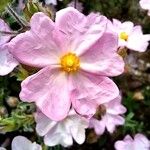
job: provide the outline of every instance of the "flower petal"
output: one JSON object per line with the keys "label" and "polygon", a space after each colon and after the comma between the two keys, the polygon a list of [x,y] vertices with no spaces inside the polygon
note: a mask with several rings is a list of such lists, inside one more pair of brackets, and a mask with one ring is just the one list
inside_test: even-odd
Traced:
{"label": "flower petal", "polygon": [[144,9],[148,9],[149,11],[150,7],[150,1],[146,0],[140,0],[139,5],[140,3],[140,6]]}
{"label": "flower petal", "polygon": [[142,134],[136,134],[134,138],[134,146],[135,150],[146,150],[150,149],[150,141]]}
{"label": "flower petal", "polygon": [[[65,134],[61,134],[61,131],[64,130],[62,126],[58,127],[57,126],[57,131],[54,127],[47,135],[45,135],[44,139],[44,143],[49,146],[54,146],[60,144],[65,147],[71,146],[73,144],[73,140],[71,135],[66,133]],[[60,133],[59,131],[60,129]]]}
{"label": "flower petal", "polygon": [[150,34],[143,35],[142,31],[141,26],[135,26],[133,29],[133,30],[129,37],[127,44],[127,46],[129,49],[141,52],[144,52],[147,48],[149,43],[147,42],[150,41]]}
{"label": "flower petal", "polygon": [[106,28],[107,21],[106,17],[102,16],[101,16],[98,14],[91,14],[88,16],[87,17],[85,16],[77,10],[72,7],[68,7],[57,12],[56,15],[56,25],[65,33],[70,37],[70,50],[75,51],[77,55],[79,55],[85,51],[91,46],[101,37],[104,32]]}
{"label": "flower petal", "polygon": [[105,106],[107,109],[107,113],[114,115],[117,115],[122,114],[126,112],[126,108],[121,104],[121,96],[119,95],[118,97],[108,103],[105,104]]}
{"label": "flower petal", "polygon": [[74,74],[76,75],[72,76],[72,85],[73,83],[72,92],[72,104],[76,111],[81,114],[89,117],[94,114],[95,114],[97,108],[99,104],[102,104],[111,100],[119,95],[119,91],[117,87],[113,81],[106,77],[99,76],[86,73],[87,72],[81,72],[78,74]]}
{"label": "flower petal", "polygon": [[88,72],[101,75],[110,76],[115,76],[121,74],[124,70],[124,62],[122,58],[122,57],[117,54],[118,42],[118,37],[115,35],[110,33],[106,33],[97,41],[98,42],[94,45],[81,56],[80,55],[81,67],[82,69]]}
{"label": "flower petal", "polygon": [[42,13],[35,13],[31,19],[31,27],[30,31],[20,34],[11,40],[11,41],[8,45],[11,50],[12,53],[17,60],[22,63],[30,66],[39,67],[44,67],[53,64],[58,64],[60,60],[59,61],[59,56],[63,51],[67,49],[66,47],[68,44],[66,43],[67,41],[64,34],[56,29],[54,26],[54,23],[49,17]]}
{"label": "flower petal", "polygon": [[104,133],[105,129],[105,123],[102,121],[96,120],[98,119],[91,118],[90,121],[90,128],[94,128],[95,131],[97,135],[102,135]]}
{"label": "flower petal", "polygon": [[12,142],[12,150],[42,150],[41,146],[39,144],[33,143],[30,141],[25,137],[21,136],[18,136],[14,138]]}
{"label": "flower petal", "polygon": [[46,116],[42,113],[41,112],[37,112],[35,116],[36,124],[36,132],[41,136],[43,136],[48,133],[50,129],[54,127],[57,123],[58,122],[52,121]]}
{"label": "flower petal", "polygon": [[[2,31],[9,32],[10,30],[9,26],[1,19],[0,20],[0,31]],[[2,45],[9,41],[9,40],[11,36],[9,35],[2,35],[0,32],[0,45]]]}
{"label": "flower petal", "polygon": [[123,141],[118,141],[116,142],[115,143],[115,149],[118,150],[130,150],[128,149],[127,148],[127,144]]}
{"label": "flower petal", "polygon": [[76,114],[73,116],[71,117],[73,118],[70,117],[71,120],[72,118],[71,122],[72,120],[71,128],[70,130],[75,141],[79,144],[80,144],[84,143],[86,136],[85,138],[86,134],[85,136],[85,130],[88,126],[89,121],[88,123],[87,119],[83,118],[80,116]]}
{"label": "flower petal", "polygon": [[[22,83],[22,89],[20,95],[21,100],[31,102],[35,102],[36,104],[39,108],[45,115],[53,120],[57,121],[65,118],[67,115],[70,108],[71,103],[70,100],[70,95],[68,87],[69,87],[67,79],[67,74],[66,76],[65,72],[60,73],[59,69],[47,67],[41,70],[37,73],[29,77],[25,80]],[[60,92],[60,90],[63,90],[63,92]]]}
{"label": "flower petal", "polygon": [[107,129],[110,133],[113,133],[117,125],[123,125],[125,121],[126,120],[122,117],[118,115],[119,116],[107,114],[104,116],[103,115],[102,121],[106,122],[105,123],[105,125]]}
{"label": "flower petal", "polygon": [[0,76],[3,76],[9,74],[12,70],[13,72],[13,70],[18,64],[18,63],[9,52],[7,47],[4,45],[2,46],[0,46]]}

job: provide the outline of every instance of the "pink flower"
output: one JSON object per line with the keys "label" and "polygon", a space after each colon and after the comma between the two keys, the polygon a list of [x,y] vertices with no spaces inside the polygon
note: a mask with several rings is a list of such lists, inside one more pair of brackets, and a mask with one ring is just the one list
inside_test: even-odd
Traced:
{"label": "pink flower", "polygon": [[[21,136],[17,136],[13,139],[12,144],[11,146],[12,150],[42,150],[42,147],[38,144],[35,142],[33,143],[26,138],[27,137]],[[0,150],[7,150],[4,148],[0,147]]]}
{"label": "pink flower", "polygon": [[[12,71],[18,64],[18,63],[9,52],[7,46],[6,48],[6,43],[10,40],[10,36],[6,35],[4,35],[0,33],[0,76],[2,76],[6,75]],[[2,31],[9,32],[10,30],[7,24],[1,19],[0,20],[0,31]]]}
{"label": "pink flower", "polygon": [[126,136],[123,141],[117,141],[115,144],[115,149],[118,150],[149,150],[150,148],[150,141],[142,134],[136,134],[133,140],[129,135]]}
{"label": "pink flower", "polygon": [[71,104],[77,112],[83,115],[89,116],[95,113],[97,105],[111,100],[119,95],[119,91],[115,83],[106,76],[115,76],[121,74],[124,69],[124,63],[122,58],[116,53],[117,45],[117,37],[110,33],[104,33],[106,26],[107,20],[105,17],[92,14],[86,17],[74,8],[68,7],[57,12],[55,23],[47,16],[40,12],[33,15],[30,22],[31,30],[21,34],[14,38],[9,45],[12,53],[18,61],[24,64],[42,68],[39,72],[29,77],[24,81],[22,83],[22,89],[19,97],[24,101],[30,102],[34,102],[45,115],[53,120],[57,121],[65,118],[70,110]]}
{"label": "pink flower", "polygon": [[101,120],[99,120],[93,117],[92,119],[91,117],[90,124],[90,128],[94,128],[94,129],[96,133],[96,134],[100,135],[104,133],[105,129],[106,128],[108,132],[113,133],[117,125],[123,125],[125,121],[125,120],[121,115],[125,113],[126,112],[126,108],[121,104],[121,98],[120,96],[111,101],[104,104],[101,107],[104,111],[101,116]]}
{"label": "pink flower", "polygon": [[65,147],[71,146],[73,143],[73,138],[78,144],[82,144],[85,140],[85,130],[88,126],[88,122],[89,123],[87,119],[83,118],[75,113],[76,112],[72,109],[64,120],[57,122],[50,119],[40,112],[37,113],[35,117],[36,123],[36,129],[37,133],[41,136],[44,136],[44,141],[45,145],[52,146],[54,146],[60,144]]}
{"label": "pink flower", "polygon": [[142,9],[148,10],[148,14],[150,17],[150,0],[140,0],[140,2],[139,3]]}
{"label": "pink flower", "polygon": [[113,19],[113,23],[109,22],[109,27],[108,25],[109,30],[113,30],[112,31],[117,33],[118,34],[119,42],[118,47],[126,47],[130,49],[135,51],[144,52],[147,48],[149,43],[148,43],[150,40],[150,34],[143,34],[141,26],[138,25],[134,26],[134,24],[132,22],[128,21],[122,23],[118,20],[117,19]]}

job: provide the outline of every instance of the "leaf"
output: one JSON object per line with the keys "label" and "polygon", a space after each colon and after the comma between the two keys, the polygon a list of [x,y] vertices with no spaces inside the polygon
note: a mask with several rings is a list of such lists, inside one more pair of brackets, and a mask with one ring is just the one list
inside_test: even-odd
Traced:
{"label": "leaf", "polygon": [[0,0],[0,13],[2,13],[5,9],[8,4],[12,2],[12,0]]}

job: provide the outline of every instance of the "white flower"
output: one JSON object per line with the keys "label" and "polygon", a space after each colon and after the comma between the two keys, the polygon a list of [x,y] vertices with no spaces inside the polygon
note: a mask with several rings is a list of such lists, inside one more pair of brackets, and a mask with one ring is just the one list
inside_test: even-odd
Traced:
{"label": "white flower", "polygon": [[[42,150],[42,147],[38,144],[35,142],[33,143],[25,137],[21,136],[18,136],[13,139],[11,147],[12,147],[12,150]],[[1,147],[0,150],[6,150],[6,149]]]}
{"label": "white flower", "polygon": [[113,22],[108,21],[108,30],[109,30],[116,33],[117,35],[118,33],[118,41],[119,39],[118,47],[126,47],[131,50],[142,52],[146,51],[147,48],[149,44],[150,38],[150,34],[143,34],[142,27],[139,25],[134,26],[134,24],[132,22],[128,21],[123,22],[123,23],[116,19],[113,19]]}
{"label": "white flower", "polygon": [[37,125],[36,124],[36,129],[37,133],[41,136],[44,136],[44,143],[49,146],[54,146],[60,144],[65,147],[71,146],[73,143],[73,138],[78,144],[82,144],[85,140],[85,130],[88,126],[88,121],[80,116],[76,114],[74,110],[72,110],[68,113],[70,114],[64,120],[57,122],[50,119],[40,112],[37,113],[35,118]]}

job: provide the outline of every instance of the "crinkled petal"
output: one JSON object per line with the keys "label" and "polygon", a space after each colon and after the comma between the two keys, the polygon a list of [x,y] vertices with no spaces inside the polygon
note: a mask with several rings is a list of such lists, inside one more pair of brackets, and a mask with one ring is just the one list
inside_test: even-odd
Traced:
{"label": "crinkled petal", "polygon": [[13,70],[18,64],[18,63],[13,56],[9,53],[8,48],[4,45],[2,46],[0,46],[0,76],[3,76],[9,74],[12,70],[13,72]]}
{"label": "crinkled petal", "polygon": [[85,72],[79,72],[79,74],[74,74],[74,76],[72,76],[72,86],[73,84],[72,91],[72,102],[73,106],[78,113],[89,116],[96,112],[96,108],[97,108],[99,103],[100,104],[107,102],[111,100],[119,95],[119,91],[117,87],[113,81],[106,77],[99,76],[90,74]]}
{"label": "crinkled petal", "polygon": [[122,58],[122,57],[117,54],[118,42],[118,37],[115,35],[110,33],[106,33],[97,41],[98,42],[94,45],[81,56],[80,55],[81,64],[81,68],[86,71],[91,73],[108,76],[115,76],[120,74],[123,73],[124,69],[124,62]]}
{"label": "crinkled petal", "polygon": [[30,66],[39,67],[45,67],[52,64],[58,64],[60,60],[59,61],[59,57],[63,51],[67,49],[66,47],[68,44],[66,43],[67,41],[64,34],[57,29],[55,28],[54,23],[50,18],[43,13],[35,13],[31,19],[31,29],[28,31],[19,35],[12,39],[8,46],[10,48],[11,52],[18,61],[22,63]]}
{"label": "crinkled petal", "polygon": [[25,137],[22,136],[18,136],[14,138],[12,142],[12,150],[42,150],[42,148],[39,144],[33,143],[30,141]]}
{"label": "crinkled petal", "polygon": [[100,16],[99,14],[91,14],[88,16],[87,17],[85,16],[77,10],[72,7],[68,7],[57,12],[56,15],[56,24],[60,29],[61,30],[69,36],[70,40],[70,50],[75,51],[77,55],[79,55],[85,51],[91,46],[101,37],[104,32],[106,28],[107,20],[104,16]]}
{"label": "crinkled petal", "polygon": [[[39,108],[45,115],[53,120],[55,120],[57,121],[65,118],[67,115],[70,108],[71,103],[70,100],[69,85],[67,78],[67,74],[66,76],[65,72],[59,72],[61,71],[57,68],[53,68],[47,67],[41,70],[37,73],[29,77],[22,82],[22,89],[20,95],[21,100],[24,101],[31,102],[35,102],[36,104]],[[63,92],[59,92],[62,90],[63,90]]]}

